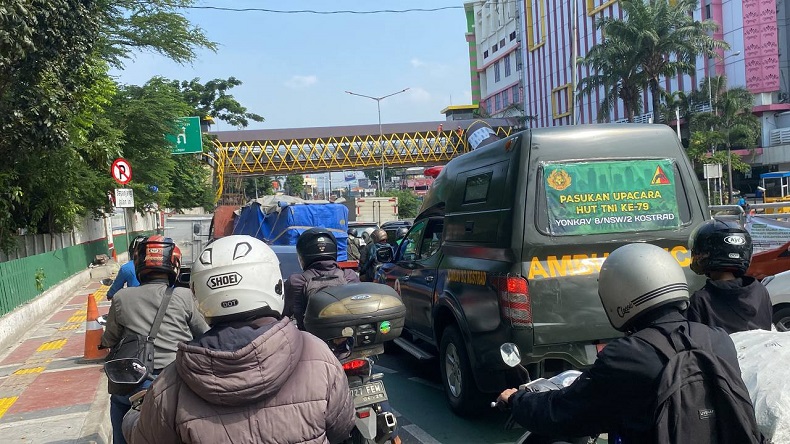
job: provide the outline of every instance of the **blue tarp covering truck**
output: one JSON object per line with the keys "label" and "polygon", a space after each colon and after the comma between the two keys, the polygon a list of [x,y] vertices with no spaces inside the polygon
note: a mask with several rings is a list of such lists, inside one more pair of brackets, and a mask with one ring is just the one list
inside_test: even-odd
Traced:
{"label": "blue tarp covering truck", "polygon": [[240,213],[235,219],[233,234],[243,234],[253,236],[271,245],[295,245],[298,238],[301,233],[313,227],[322,227],[331,231],[338,240],[338,261],[347,261],[348,217],[348,208],[344,205],[336,203],[326,203],[294,202],[287,200],[277,200],[271,199],[266,201],[252,201],[247,205],[241,208]]}

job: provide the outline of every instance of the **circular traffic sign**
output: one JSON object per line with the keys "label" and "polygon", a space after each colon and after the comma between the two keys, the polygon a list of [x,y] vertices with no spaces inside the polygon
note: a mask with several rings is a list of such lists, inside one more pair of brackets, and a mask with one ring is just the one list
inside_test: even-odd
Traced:
{"label": "circular traffic sign", "polygon": [[124,185],[131,181],[132,175],[132,170],[130,165],[128,161],[122,158],[117,158],[113,163],[111,169],[111,174],[115,181],[122,185]]}

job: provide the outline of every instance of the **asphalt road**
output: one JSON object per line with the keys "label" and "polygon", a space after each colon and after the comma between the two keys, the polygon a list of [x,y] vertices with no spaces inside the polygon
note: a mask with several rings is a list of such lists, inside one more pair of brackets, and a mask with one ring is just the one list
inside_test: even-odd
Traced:
{"label": "asphalt road", "polygon": [[385,373],[384,381],[391,404],[398,417],[401,438],[404,444],[448,444],[459,443],[482,444],[514,443],[524,430],[505,430],[504,425],[509,415],[496,409],[484,411],[472,418],[461,418],[452,413],[446,403],[439,378],[439,366],[437,361],[420,361],[403,351],[398,351],[377,357],[375,370]]}

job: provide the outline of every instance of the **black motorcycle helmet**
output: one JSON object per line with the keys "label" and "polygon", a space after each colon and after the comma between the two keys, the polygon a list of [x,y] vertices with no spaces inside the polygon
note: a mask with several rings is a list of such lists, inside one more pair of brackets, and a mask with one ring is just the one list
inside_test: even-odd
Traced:
{"label": "black motorcycle helmet", "polygon": [[728,271],[733,273],[736,277],[743,276],[750,265],[753,248],[750,234],[734,222],[712,219],[698,226],[692,233],[689,240],[689,247],[692,259],[691,270],[698,274],[708,274],[713,271]]}
{"label": "black motorcycle helmet", "polygon": [[134,256],[136,252],[137,248],[141,242],[145,240],[148,237],[141,235],[136,235],[130,243],[128,251],[129,256],[128,257],[130,261],[134,261]]}
{"label": "black motorcycle helmet", "polygon": [[325,260],[337,261],[337,241],[334,235],[328,230],[324,228],[312,228],[303,232],[297,240],[296,249],[299,259],[303,269],[307,268],[316,261]]}
{"label": "black motorcycle helmet", "polygon": [[407,227],[399,227],[396,232],[396,239],[400,239],[405,238],[408,232],[409,228]]}

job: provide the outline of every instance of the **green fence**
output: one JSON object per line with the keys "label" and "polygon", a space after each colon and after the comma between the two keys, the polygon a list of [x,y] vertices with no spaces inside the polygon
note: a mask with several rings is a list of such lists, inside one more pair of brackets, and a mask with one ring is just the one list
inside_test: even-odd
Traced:
{"label": "green fence", "polygon": [[0,263],[0,316],[5,315],[21,305],[32,300],[45,290],[80,271],[85,270],[98,254],[106,254],[107,249],[106,239],[102,239],[49,252],[10,261]]}

